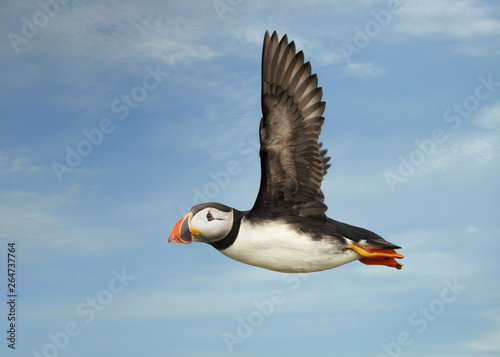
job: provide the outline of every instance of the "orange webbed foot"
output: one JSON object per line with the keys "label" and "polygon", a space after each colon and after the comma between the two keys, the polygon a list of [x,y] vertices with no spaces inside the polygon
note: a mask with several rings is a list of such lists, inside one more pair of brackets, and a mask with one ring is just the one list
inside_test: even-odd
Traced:
{"label": "orange webbed foot", "polygon": [[370,249],[368,250],[355,244],[351,243],[349,248],[360,254],[363,258],[358,260],[364,264],[371,265],[383,265],[400,269],[402,268],[402,264],[396,261],[395,258],[402,259],[403,255],[398,253],[392,249]]}

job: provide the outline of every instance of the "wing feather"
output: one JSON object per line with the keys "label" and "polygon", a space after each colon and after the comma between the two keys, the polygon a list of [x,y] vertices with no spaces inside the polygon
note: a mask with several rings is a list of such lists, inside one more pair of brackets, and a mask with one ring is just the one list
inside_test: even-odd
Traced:
{"label": "wing feather", "polygon": [[260,151],[262,175],[259,194],[250,214],[294,215],[314,217],[325,220],[327,207],[324,203],[324,196],[321,190],[321,182],[330,164],[326,152],[318,141],[324,119],[322,115],[326,105],[322,100],[322,89],[318,85],[317,74],[311,74],[311,64],[305,61],[302,51],[296,52],[294,42],[289,43],[286,34],[280,41],[276,32],[271,35],[265,32],[262,61],[262,109],[263,115],[260,126],[260,135],[261,147]]}

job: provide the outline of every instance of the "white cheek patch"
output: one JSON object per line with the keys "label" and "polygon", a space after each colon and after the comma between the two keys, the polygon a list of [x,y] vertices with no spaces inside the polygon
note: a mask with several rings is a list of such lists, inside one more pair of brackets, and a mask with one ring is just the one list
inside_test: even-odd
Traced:
{"label": "white cheek patch", "polygon": [[196,241],[207,242],[213,242],[223,238],[228,234],[232,227],[233,219],[233,212],[223,212],[213,208],[205,208],[193,216],[190,229],[196,229],[199,233],[199,240],[196,236],[192,238]]}
{"label": "white cheek patch", "polygon": [[201,212],[199,212],[195,215],[193,217],[191,221],[190,228],[194,228],[200,230],[200,227],[202,227],[205,221],[204,216],[205,218],[205,215],[202,210]]}

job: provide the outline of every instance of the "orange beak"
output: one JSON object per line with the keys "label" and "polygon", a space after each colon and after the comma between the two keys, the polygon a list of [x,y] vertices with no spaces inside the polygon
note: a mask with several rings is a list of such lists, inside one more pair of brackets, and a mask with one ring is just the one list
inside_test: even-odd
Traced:
{"label": "orange beak", "polygon": [[173,228],[170,234],[169,239],[169,243],[181,243],[188,244],[192,242],[192,236],[189,227],[189,214],[187,214],[178,221]]}

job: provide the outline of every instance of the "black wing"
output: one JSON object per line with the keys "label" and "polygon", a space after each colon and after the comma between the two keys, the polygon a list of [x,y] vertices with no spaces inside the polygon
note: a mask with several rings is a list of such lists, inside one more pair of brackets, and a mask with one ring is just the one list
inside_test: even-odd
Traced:
{"label": "black wing", "polygon": [[262,107],[263,117],[260,124],[261,185],[257,199],[250,214],[294,215],[312,217],[326,220],[324,198],[320,188],[323,177],[329,165],[329,157],[325,156],[326,150],[321,149],[318,139],[324,119],[322,115],[326,105],[322,100],[322,88],[317,86],[317,76],[312,74],[309,62],[304,63],[303,51],[296,53],[294,42],[288,43],[286,34],[279,42],[275,31],[271,38],[267,31],[264,38],[262,65]]}

